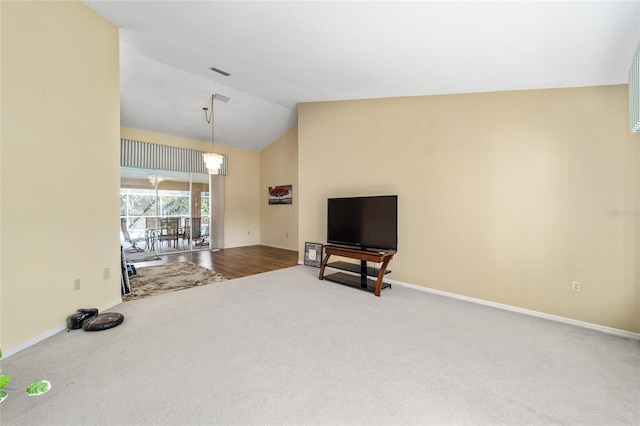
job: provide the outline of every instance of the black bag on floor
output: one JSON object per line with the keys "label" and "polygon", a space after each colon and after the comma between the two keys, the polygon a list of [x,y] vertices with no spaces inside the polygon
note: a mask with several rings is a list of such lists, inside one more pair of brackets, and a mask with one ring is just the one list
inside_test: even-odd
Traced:
{"label": "black bag on floor", "polygon": [[90,309],[79,309],[77,313],[68,317],[67,322],[68,330],[73,330],[82,328],[86,331],[97,331],[104,330],[115,327],[123,322],[124,316],[119,313],[107,313],[99,314],[96,308]]}
{"label": "black bag on floor", "polygon": [[74,314],[70,315],[67,319],[67,324],[68,330],[73,330],[81,328],[85,322],[98,315],[98,309],[94,308],[89,309],[80,309]]}

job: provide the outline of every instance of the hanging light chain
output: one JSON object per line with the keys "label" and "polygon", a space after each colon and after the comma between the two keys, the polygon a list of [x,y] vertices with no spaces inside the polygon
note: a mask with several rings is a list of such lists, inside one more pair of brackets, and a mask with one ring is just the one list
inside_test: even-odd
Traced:
{"label": "hanging light chain", "polygon": [[211,134],[212,152],[208,153],[203,153],[203,158],[205,162],[207,168],[210,174],[217,175],[219,172],[220,167],[223,161],[223,156],[214,152],[214,101],[215,95],[211,95],[211,109],[209,113],[207,106],[202,108],[205,114],[205,118],[208,124],[211,124]]}
{"label": "hanging light chain", "polygon": [[213,120],[213,109],[214,99],[215,95],[211,95],[211,110],[210,114],[208,113],[209,109],[207,106],[206,108],[206,106],[202,108],[204,112],[205,116],[205,118],[208,124],[211,124]]}

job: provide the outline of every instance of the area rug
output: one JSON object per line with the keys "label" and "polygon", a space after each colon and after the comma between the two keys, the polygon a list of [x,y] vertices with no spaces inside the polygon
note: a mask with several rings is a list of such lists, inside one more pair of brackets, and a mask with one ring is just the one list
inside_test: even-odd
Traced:
{"label": "area rug", "polygon": [[131,294],[123,297],[123,301],[130,301],[156,295],[224,281],[228,280],[229,278],[212,270],[207,269],[191,262],[179,262],[171,264],[138,268],[136,274],[130,277]]}

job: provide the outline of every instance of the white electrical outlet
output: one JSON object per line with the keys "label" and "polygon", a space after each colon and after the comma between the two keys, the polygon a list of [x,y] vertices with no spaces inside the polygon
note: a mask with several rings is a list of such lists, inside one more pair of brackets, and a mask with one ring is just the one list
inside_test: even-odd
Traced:
{"label": "white electrical outlet", "polygon": [[81,285],[80,283],[80,279],[76,279],[75,281],[74,279],[74,291],[76,291],[80,290]]}
{"label": "white electrical outlet", "polygon": [[572,281],[571,287],[572,291],[576,292],[580,292],[581,290],[581,283],[578,281]]}
{"label": "white electrical outlet", "polygon": [[106,280],[110,278],[110,267],[109,269],[108,267],[103,269],[103,280]]}

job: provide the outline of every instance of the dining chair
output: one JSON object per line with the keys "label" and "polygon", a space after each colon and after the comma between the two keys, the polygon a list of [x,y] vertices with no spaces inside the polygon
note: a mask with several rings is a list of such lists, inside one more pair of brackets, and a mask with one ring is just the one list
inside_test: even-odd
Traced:
{"label": "dining chair", "polygon": [[123,236],[124,241],[130,244],[132,246],[124,251],[129,252],[137,252],[144,251],[144,249],[137,247],[137,243],[144,241],[146,241],[146,237],[138,237],[132,238],[129,233],[126,221],[126,218],[121,218],[121,229]]}
{"label": "dining chair", "polygon": [[175,249],[178,247],[178,240],[180,235],[179,228],[179,218],[175,217],[170,218],[162,218],[161,223],[160,234],[156,237],[160,241],[166,241],[170,247],[172,241]]}
{"label": "dining chair", "polygon": [[156,217],[145,217],[145,235],[147,239],[146,243],[145,248],[148,248],[153,251],[155,249],[155,245],[157,229],[157,222],[158,222]]}

